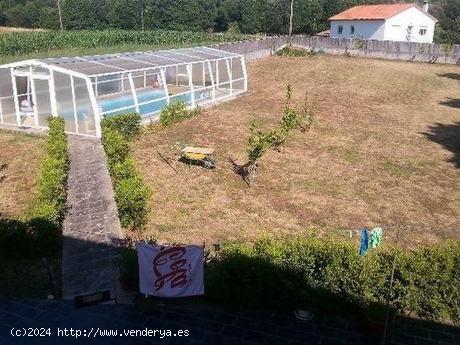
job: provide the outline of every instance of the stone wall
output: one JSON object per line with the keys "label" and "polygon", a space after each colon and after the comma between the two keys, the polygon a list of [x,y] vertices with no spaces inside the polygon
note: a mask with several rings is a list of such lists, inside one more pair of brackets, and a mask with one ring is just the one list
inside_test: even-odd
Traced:
{"label": "stone wall", "polygon": [[[292,44],[301,48],[322,50],[329,54],[340,55],[347,55],[374,58],[393,59],[409,61],[417,61],[431,63],[443,63],[460,65],[460,45],[449,46],[438,44],[428,44],[408,42],[379,41],[373,40],[347,39],[341,39],[325,37],[314,37],[302,35],[296,35],[292,37]],[[250,41],[227,43],[217,46],[221,49],[245,55],[247,61],[249,61],[269,56],[286,45],[288,42],[288,36],[273,36]]]}

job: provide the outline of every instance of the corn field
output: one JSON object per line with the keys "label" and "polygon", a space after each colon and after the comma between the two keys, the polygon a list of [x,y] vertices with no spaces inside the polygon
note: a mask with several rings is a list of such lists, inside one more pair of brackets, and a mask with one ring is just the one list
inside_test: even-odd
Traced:
{"label": "corn field", "polygon": [[133,44],[152,45],[152,47],[183,46],[226,42],[243,40],[251,37],[247,35],[231,34],[217,34],[202,32],[193,32],[158,30],[151,31],[117,30],[107,30],[95,31],[85,30],[83,31],[56,31],[34,32],[16,32],[0,33],[0,56],[11,56],[35,53],[41,53],[49,51],[70,48],[92,48],[107,47],[116,45]]}

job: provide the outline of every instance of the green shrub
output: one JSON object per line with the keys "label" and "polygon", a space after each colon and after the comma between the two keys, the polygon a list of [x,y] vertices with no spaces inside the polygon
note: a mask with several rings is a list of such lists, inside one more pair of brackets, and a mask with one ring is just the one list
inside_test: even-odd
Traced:
{"label": "green shrub", "polygon": [[148,202],[151,195],[149,188],[144,183],[140,177],[136,176],[133,177],[117,180],[115,186],[115,199],[117,204],[118,212],[121,224],[124,228],[130,228],[137,229],[146,224],[148,212]]}
{"label": "green shrub", "polygon": [[57,224],[58,224],[63,220],[66,210],[67,188],[67,168],[62,158],[47,157],[42,164],[42,171],[39,180],[37,202],[36,203],[34,215],[35,217],[47,219]]}
{"label": "green shrub", "polygon": [[168,126],[175,123],[198,115],[202,111],[198,108],[192,109],[187,108],[187,105],[182,101],[175,101],[166,106],[161,110],[160,117],[160,124],[164,126]]}
{"label": "green shrub", "polygon": [[107,128],[115,130],[121,134],[127,139],[130,140],[139,133],[140,129],[141,120],[141,116],[135,112],[131,114],[124,114],[111,117],[105,118],[101,121],[101,126]]}
{"label": "green shrub", "polygon": [[123,248],[120,252],[120,278],[122,282],[127,286],[124,287],[131,289],[135,289],[139,287],[139,273],[138,258],[136,250],[134,246],[128,246],[130,247]]}
{"label": "green shrub", "polygon": [[34,218],[42,218],[58,225],[63,221],[66,210],[67,188],[67,178],[69,166],[69,160],[67,150],[67,139],[65,133],[65,123],[63,118],[56,117],[48,119],[48,123],[49,131],[47,145],[47,156],[43,162],[41,167],[36,204],[33,214]]}
{"label": "green shrub", "polygon": [[139,229],[146,224],[149,210],[149,201],[151,192],[137,172],[133,161],[130,157],[130,141],[139,133],[140,117],[134,114],[129,114],[125,115],[120,115],[106,119],[101,122],[102,132],[102,140],[108,163],[108,168],[114,184],[114,193],[121,225],[125,228]]}
{"label": "green shrub", "polygon": [[[348,243],[333,241],[323,241],[311,237],[286,240],[261,239],[252,246],[241,244],[224,247],[219,256],[207,268],[206,280],[207,296],[212,301],[220,303],[261,308],[274,308],[282,310],[291,310],[300,306],[307,306],[314,309],[339,310],[345,306],[361,308],[378,304],[386,304],[388,298],[396,310],[429,319],[450,320],[460,324],[459,306],[460,296],[460,243],[450,243],[431,246],[411,252],[377,249],[362,257],[358,255],[356,247]],[[393,261],[396,252],[397,256],[393,290],[388,289]]]}
{"label": "green shrub", "polygon": [[108,127],[102,127],[102,140],[105,152],[107,157],[109,168],[117,163],[122,162],[127,159],[130,153],[130,148],[128,139],[122,134],[115,129]]}
{"label": "green shrub", "polygon": [[137,176],[137,172],[133,160],[129,158],[119,162],[114,163],[109,169],[110,173],[112,177],[115,181],[132,178]]}
{"label": "green shrub", "polygon": [[286,45],[286,46],[276,52],[276,55],[280,56],[297,57],[302,57],[313,56],[317,55],[314,49],[309,50],[295,47],[291,45]]}

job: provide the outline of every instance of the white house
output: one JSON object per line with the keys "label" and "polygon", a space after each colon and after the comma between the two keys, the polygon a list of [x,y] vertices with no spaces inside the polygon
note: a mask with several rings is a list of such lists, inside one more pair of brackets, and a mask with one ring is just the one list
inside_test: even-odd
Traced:
{"label": "white house", "polygon": [[433,43],[434,30],[437,19],[432,16],[428,13],[428,3],[426,0],[423,9],[414,3],[408,4],[392,4],[355,6],[330,18],[330,36],[334,38],[356,38],[395,41],[401,41],[425,43]]}

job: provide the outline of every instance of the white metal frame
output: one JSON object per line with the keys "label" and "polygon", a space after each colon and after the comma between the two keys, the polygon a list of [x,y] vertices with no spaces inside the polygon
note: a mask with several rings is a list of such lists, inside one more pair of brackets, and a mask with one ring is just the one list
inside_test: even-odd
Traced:
{"label": "white metal frame", "polygon": [[[87,74],[63,67],[66,64],[59,64],[59,59],[29,60],[0,66],[10,71],[12,90],[11,94],[3,97],[0,93],[0,123],[4,123],[4,114],[2,110],[2,99],[13,99],[17,126],[21,125],[21,109],[19,101],[18,88],[16,81],[16,76],[22,76],[30,78],[34,112],[35,116],[35,127],[42,128],[38,123],[36,100],[37,92],[34,79],[47,79],[49,87],[51,116],[59,116],[56,95],[55,73],[60,73],[69,76],[72,95],[71,107],[75,130],[71,133],[100,137],[101,133],[100,122],[103,116],[126,111],[135,111],[139,113],[142,106],[163,102],[170,103],[172,98],[182,98],[190,96],[189,107],[213,103],[233,97],[248,90],[246,63],[243,55],[232,53],[209,47],[200,47],[161,51],[138,52],[125,54],[109,54],[96,59],[88,56],[72,58],[77,62],[88,63],[88,67],[100,66],[105,69],[110,69],[110,72]],[[94,128],[88,134],[79,124],[78,100],[76,93],[76,78],[80,79],[86,86],[90,103],[91,110],[94,116]],[[168,67],[175,67],[176,73],[176,85],[179,86],[179,75],[178,71],[181,66],[187,71],[188,87],[187,91],[169,95],[166,72]],[[147,79],[148,75],[157,75],[165,96],[145,101],[139,100],[139,90],[148,90]],[[105,97],[125,97],[127,93],[131,95],[134,104],[104,111],[100,107],[99,102],[103,101]],[[100,94],[98,86],[102,83],[121,83],[119,91],[109,95]],[[114,58],[117,62],[125,61],[133,64],[138,63],[142,68],[127,69],[111,64]],[[240,61],[243,77],[233,79],[233,60]],[[194,82],[193,77],[194,65],[200,66],[203,80]],[[219,73],[219,67],[223,63],[229,78],[223,81]],[[234,89],[235,84],[239,81],[243,81],[244,89]],[[161,110],[156,110],[151,113],[141,115],[148,117],[155,117]],[[34,73],[34,68],[43,68],[48,74]],[[136,88],[135,78],[137,83],[139,78],[143,78],[143,87]],[[30,67],[29,72],[17,69]],[[100,80],[109,76],[115,77],[104,80]],[[210,84],[206,85],[208,75]],[[146,58],[135,58],[140,55]],[[125,88],[126,79],[128,83]],[[160,61],[164,63],[154,63]]]}

